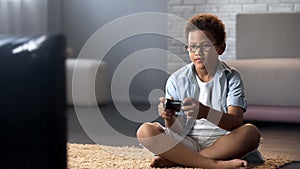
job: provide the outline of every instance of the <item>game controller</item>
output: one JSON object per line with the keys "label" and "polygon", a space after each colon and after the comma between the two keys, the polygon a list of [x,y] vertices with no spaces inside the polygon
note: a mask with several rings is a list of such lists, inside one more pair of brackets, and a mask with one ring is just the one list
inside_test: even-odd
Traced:
{"label": "game controller", "polygon": [[166,99],[163,105],[164,109],[168,109],[173,110],[177,112],[179,112],[181,110],[182,102],[179,100]]}

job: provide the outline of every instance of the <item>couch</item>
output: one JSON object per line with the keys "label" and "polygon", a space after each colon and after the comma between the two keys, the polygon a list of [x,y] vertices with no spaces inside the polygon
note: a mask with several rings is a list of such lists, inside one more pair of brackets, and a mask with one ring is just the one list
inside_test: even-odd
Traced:
{"label": "couch", "polygon": [[248,103],[248,109],[244,116],[246,120],[265,121],[287,122],[300,123],[300,89],[299,91],[300,83],[300,59],[296,58],[275,58],[273,59],[247,59],[231,61],[227,61],[226,63],[236,68],[241,74],[244,81],[245,91]]}
{"label": "couch", "polygon": [[102,61],[101,64],[98,60],[92,59],[80,59],[68,58],[65,65],[66,67],[66,81],[67,101],[68,105],[85,106],[93,106],[105,104],[108,102],[109,97],[108,95],[109,91],[107,73],[107,64]]}
{"label": "couch", "polygon": [[236,60],[226,61],[226,63],[236,68],[241,73],[245,83],[244,85],[249,107],[245,115],[245,120],[268,121],[300,123],[300,50],[299,46],[300,42],[300,34],[298,33],[300,29],[300,13],[264,13],[252,14],[238,14],[236,22],[236,50]]}

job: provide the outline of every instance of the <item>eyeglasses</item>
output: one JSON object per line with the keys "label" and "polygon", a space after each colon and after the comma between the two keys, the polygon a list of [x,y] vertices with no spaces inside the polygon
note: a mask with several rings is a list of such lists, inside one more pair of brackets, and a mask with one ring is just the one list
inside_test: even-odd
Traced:
{"label": "eyeglasses", "polygon": [[186,45],[185,48],[188,52],[196,52],[196,51],[199,47],[201,51],[207,52],[211,50],[212,48],[212,46],[217,46],[212,44],[211,44],[207,42],[204,43],[199,45]]}

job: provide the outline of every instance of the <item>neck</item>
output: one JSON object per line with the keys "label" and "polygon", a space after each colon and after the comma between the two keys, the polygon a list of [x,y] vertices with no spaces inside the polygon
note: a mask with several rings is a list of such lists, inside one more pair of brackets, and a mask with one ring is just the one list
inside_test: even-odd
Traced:
{"label": "neck", "polygon": [[202,69],[196,70],[196,73],[199,78],[202,82],[209,82],[212,78],[208,73],[206,69],[204,68]]}

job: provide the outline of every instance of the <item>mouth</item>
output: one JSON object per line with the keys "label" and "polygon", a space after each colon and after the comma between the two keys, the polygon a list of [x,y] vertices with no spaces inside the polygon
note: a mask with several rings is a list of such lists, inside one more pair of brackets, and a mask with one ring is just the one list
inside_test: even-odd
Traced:
{"label": "mouth", "polygon": [[199,57],[194,60],[197,62],[203,62],[204,60],[204,58]]}

